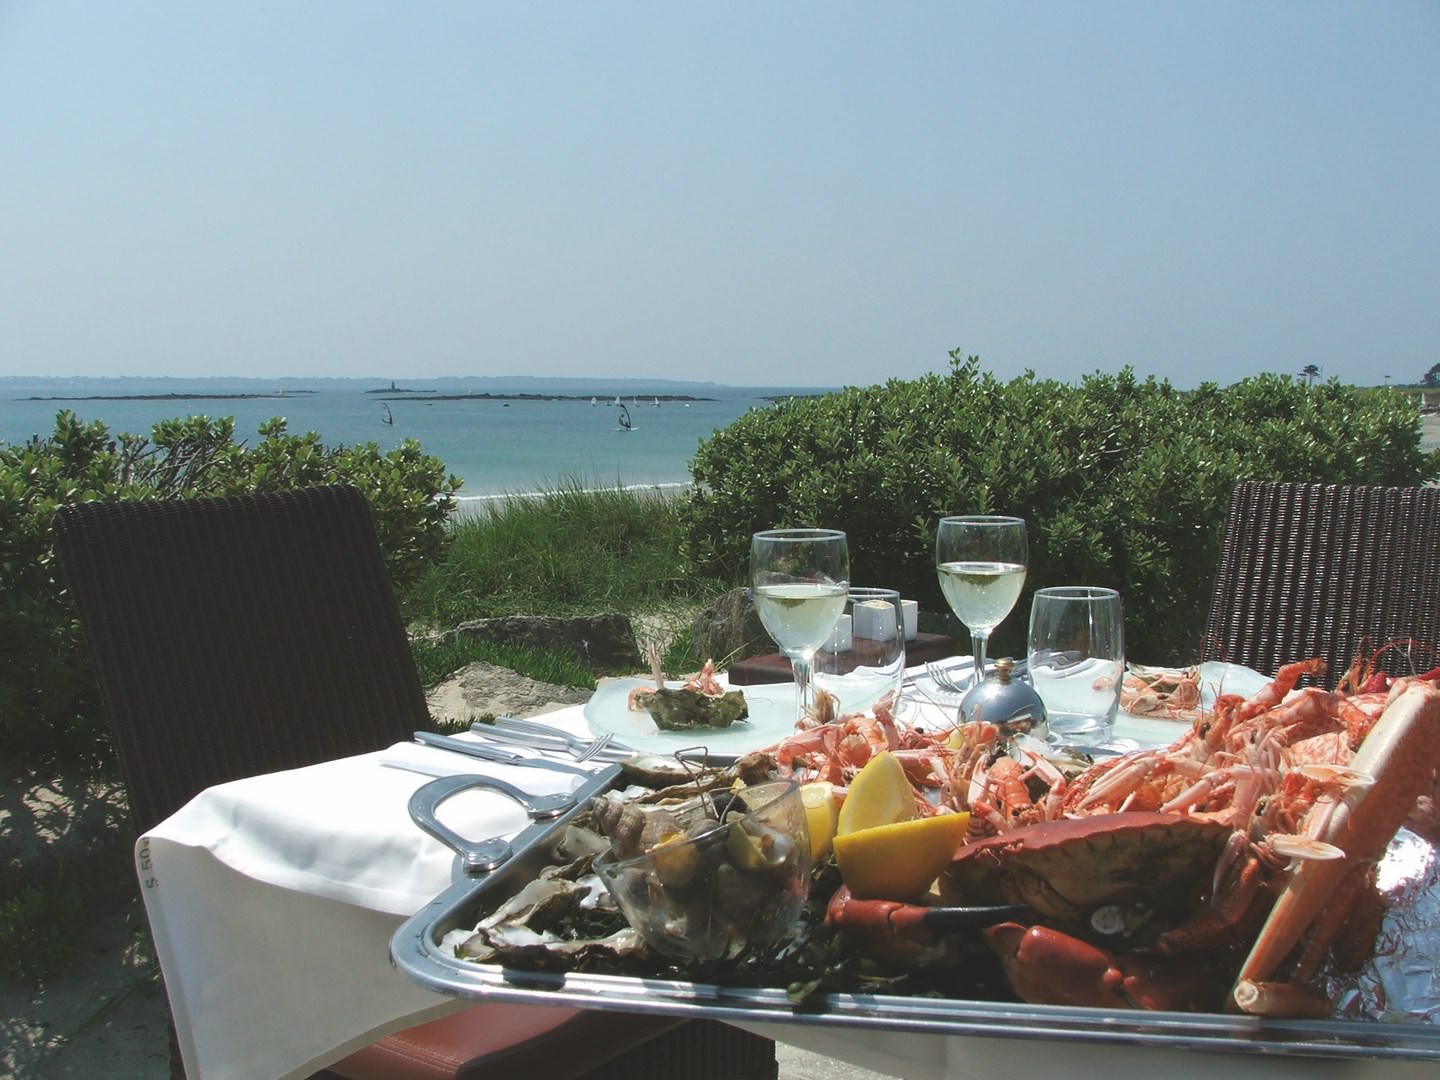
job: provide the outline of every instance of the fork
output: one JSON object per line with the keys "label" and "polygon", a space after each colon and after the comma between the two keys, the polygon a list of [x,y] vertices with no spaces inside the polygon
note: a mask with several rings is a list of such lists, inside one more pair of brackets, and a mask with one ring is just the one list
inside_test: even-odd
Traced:
{"label": "fork", "polygon": [[[563,729],[544,723],[533,720],[528,720],[508,715],[502,715],[495,718],[492,725],[499,729],[532,734],[576,745],[586,745],[590,740],[573,735]],[[636,750],[633,746],[612,739],[609,745],[610,750],[632,752]]]}
{"label": "fork", "polygon": [[[947,666],[943,660],[926,664],[926,673],[940,689],[953,693],[963,693],[969,690],[973,684],[974,663]],[[1012,663],[1011,678],[1028,682],[1027,663],[1023,659]],[[987,664],[986,672],[995,671],[995,664]]]}
{"label": "fork", "polygon": [[[967,667],[963,668],[957,665],[948,665],[940,661],[926,663],[926,674],[941,690],[952,693],[963,693],[969,689],[972,681],[971,676],[974,667],[973,662]],[[962,676],[958,673],[962,670],[966,673]]]}
{"label": "fork", "polygon": [[471,727],[472,731],[485,737],[514,745],[527,746],[565,750],[578,761],[588,761],[609,747],[614,734],[607,732],[590,739],[583,739],[551,726],[526,722],[508,717],[497,717],[493,723],[475,722]]}

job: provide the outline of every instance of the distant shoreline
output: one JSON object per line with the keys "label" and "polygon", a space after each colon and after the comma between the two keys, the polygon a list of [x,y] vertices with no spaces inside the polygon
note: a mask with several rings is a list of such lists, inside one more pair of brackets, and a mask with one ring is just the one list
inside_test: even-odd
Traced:
{"label": "distant shoreline", "polygon": [[[529,401],[565,401],[592,402],[597,405],[615,405],[614,395],[596,394],[551,394],[527,392],[503,393],[442,393],[431,391],[398,390],[366,391],[366,393],[381,395],[378,400],[395,401],[453,401],[476,400]],[[652,406],[657,402],[696,402],[713,401],[718,399],[681,394],[639,394],[621,398],[618,403],[627,405]]]}
{"label": "distant shoreline", "polygon": [[[364,391],[384,401],[452,401],[475,400],[510,401],[591,401],[598,405],[615,405],[614,394],[553,394],[526,392],[502,393],[442,393],[433,391],[396,389]],[[110,395],[34,395],[14,400],[31,401],[179,401],[210,400],[281,400],[295,397],[316,395],[321,391],[300,389],[265,393],[251,392],[229,393],[175,393]],[[684,394],[640,394],[621,399],[620,403],[643,407],[666,403],[710,402],[718,399]]]}
{"label": "distant shoreline", "polygon": [[205,400],[271,400],[313,395],[318,392],[313,390],[287,390],[268,394],[256,393],[173,393],[154,394],[42,396],[36,395],[15,400],[34,401],[178,401]]}

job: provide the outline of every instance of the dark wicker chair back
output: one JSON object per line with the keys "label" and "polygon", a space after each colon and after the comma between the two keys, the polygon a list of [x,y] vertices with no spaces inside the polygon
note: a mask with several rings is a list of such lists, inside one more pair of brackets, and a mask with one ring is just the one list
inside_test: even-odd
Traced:
{"label": "dark wicker chair back", "polygon": [[[54,520],[57,553],[81,620],[139,832],[167,818],[201,790],[217,783],[384,748],[429,725],[428,711],[368,506],[357,488],[337,486],[216,499],[80,504],[61,507]],[[523,1076],[598,1079],[681,1077],[772,1080],[776,1072],[774,1042],[719,1023],[568,1009],[490,1004],[396,1033],[353,1054],[321,1075],[366,1080],[390,1077],[482,1080]],[[172,1077],[184,1077],[172,1029]]]}
{"label": "dark wicker chair back", "polygon": [[221,782],[383,748],[428,725],[427,708],[366,501],[355,488],[330,487],[231,498],[73,505],[60,508],[54,524],[65,577],[79,612],[137,824],[142,831],[165,819],[201,789]]}
{"label": "dark wicker chair back", "polygon": [[1293,661],[1322,656],[1328,663],[1328,674],[1314,682],[1332,689],[1359,654],[1369,655],[1391,641],[1415,640],[1416,648],[1390,650],[1378,659],[1377,667],[1392,674],[1418,673],[1440,662],[1434,650],[1440,647],[1440,489],[1249,482],[1237,486],[1230,502],[1203,652],[1204,658],[1240,663],[1269,675]]}

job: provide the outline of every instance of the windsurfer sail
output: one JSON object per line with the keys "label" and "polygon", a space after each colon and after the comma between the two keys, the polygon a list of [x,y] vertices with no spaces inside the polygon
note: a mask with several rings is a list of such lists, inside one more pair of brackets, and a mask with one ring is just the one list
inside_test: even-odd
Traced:
{"label": "windsurfer sail", "polygon": [[633,431],[634,427],[627,407],[622,402],[620,405],[619,426],[620,430],[627,431]]}

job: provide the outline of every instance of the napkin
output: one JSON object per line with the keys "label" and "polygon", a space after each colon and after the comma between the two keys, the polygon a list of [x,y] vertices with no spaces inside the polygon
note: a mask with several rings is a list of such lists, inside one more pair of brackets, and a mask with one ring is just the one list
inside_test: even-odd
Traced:
{"label": "napkin", "polygon": [[[241,780],[207,789],[141,840],[200,848],[245,877],[274,886],[393,915],[409,916],[459,877],[459,860],[453,851],[420,830],[409,818],[408,801],[415,790],[437,775],[484,773],[499,776],[535,794],[570,791],[577,778],[562,774],[474,761],[462,755],[402,742],[383,751]],[[523,808],[498,792],[479,789],[460,793],[441,806],[441,819],[462,835],[477,839],[515,835],[529,823]]]}

